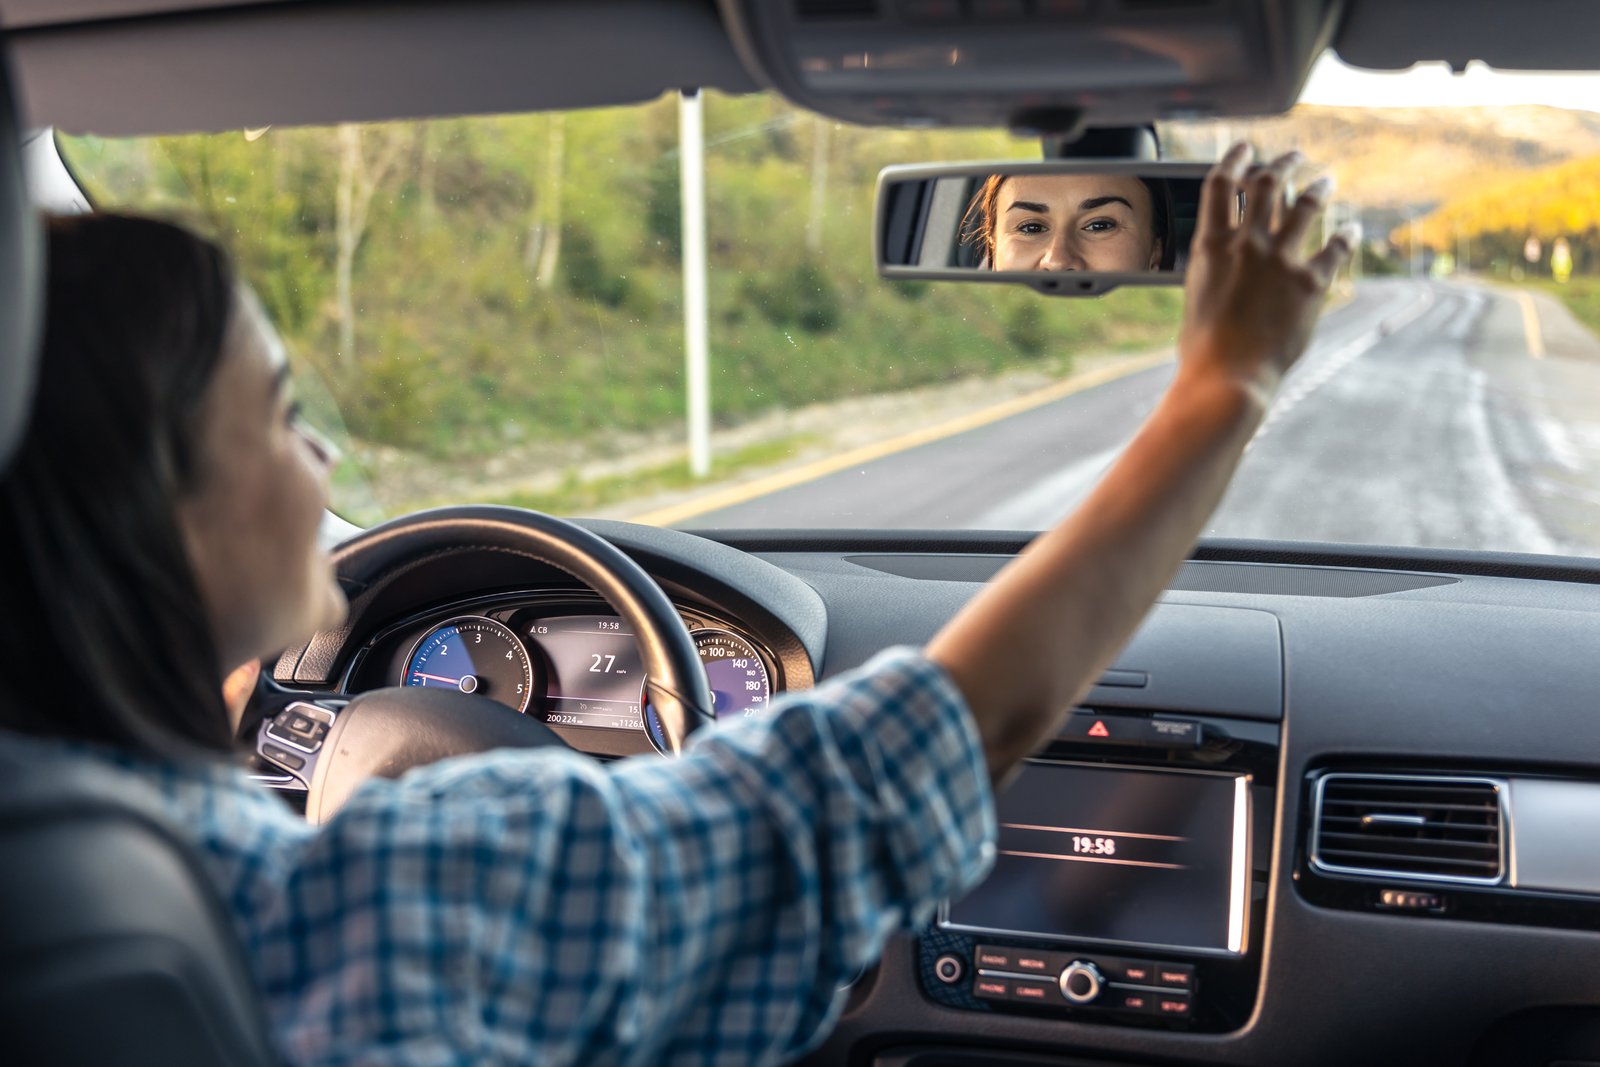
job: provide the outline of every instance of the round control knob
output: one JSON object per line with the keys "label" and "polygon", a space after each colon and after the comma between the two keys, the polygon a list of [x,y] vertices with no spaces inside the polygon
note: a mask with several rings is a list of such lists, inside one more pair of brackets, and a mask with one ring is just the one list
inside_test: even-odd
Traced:
{"label": "round control knob", "polygon": [[1071,1004],[1086,1005],[1096,1000],[1103,989],[1103,978],[1099,970],[1091,961],[1075,960],[1062,971],[1059,980],[1059,986],[1063,996]]}
{"label": "round control knob", "polygon": [[960,980],[964,972],[964,966],[962,960],[954,955],[947,954],[939,957],[934,964],[934,974],[943,983],[949,985],[954,984]]}

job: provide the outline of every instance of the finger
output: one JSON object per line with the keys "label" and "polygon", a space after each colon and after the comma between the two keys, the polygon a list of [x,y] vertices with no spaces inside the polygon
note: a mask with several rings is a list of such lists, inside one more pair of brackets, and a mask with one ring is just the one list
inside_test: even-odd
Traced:
{"label": "finger", "polygon": [[1245,181],[1246,198],[1243,225],[1265,240],[1270,237],[1274,209],[1290,169],[1302,163],[1303,157],[1297,150],[1280,156],[1265,168],[1260,168]]}
{"label": "finger", "polygon": [[1361,241],[1361,228],[1359,223],[1352,222],[1341,226],[1325,247],[1312,257],[1308,264],[1321,287],[1326,288],[1340,269],[1348,262]]}
{"label": "finger", "polygon": [[1227,233],[1233,229],[1237,216],[1237,194],[1253,152],[1249,144],[1240,142],[1233,145],[1220,161],[1207,174],[1202,191],[1202,201],[1197,227],[1197,240],[1209,233]]}
{"label": "finger", "polygon": [[1283,249],[1298,250],[1319,213],[1324,210],[1331,195],[1334,185],[1332,177],[1324,176],[1311,183],[1285,212],[1282,224],[1276,231],[1276,243]]}

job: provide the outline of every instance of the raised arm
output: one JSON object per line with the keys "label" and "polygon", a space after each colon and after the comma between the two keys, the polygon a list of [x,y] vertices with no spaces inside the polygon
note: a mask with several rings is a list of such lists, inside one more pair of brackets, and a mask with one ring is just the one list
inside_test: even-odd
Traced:
{"label": "raised arm", "polygon": [[[1186,310],[1179,341],[1179,369],[1171,388],[1108,474],[1079,510],[1035,542],[937,635],[927,653],[950,673],[971,708],[992,777],[998,780],[1056,729],[1061,715],[1083,695],[1122,647],[1173,575],[1216,506],[1282,378],[1303,351],[1332,278],[1351,253],[1354,239],[1342,232],[1310,258],[1302,252],[1307,233],[1332,188],[1326,180],[1313,183],[1291,206],[1284,201],[1285,178],[1301,157],[1293,153],[1252,171],[1249,147],[1237,144],[1207,177],[1186,288]],[[1247,197],[1242,219],[1237,219],[1237,194]]]}

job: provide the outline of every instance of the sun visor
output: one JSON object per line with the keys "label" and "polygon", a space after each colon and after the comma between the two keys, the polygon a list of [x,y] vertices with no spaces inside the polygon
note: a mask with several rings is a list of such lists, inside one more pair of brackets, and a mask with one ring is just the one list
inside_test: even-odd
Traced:
{"label": "sun visor", "polygon": [[1293,105],[1317,52],[1330,40],[1337,4],[1263,0],[773,0],[720,0],[724,23],[751,72],[802,106],[852,122],[897,125],[1007,126],[1025,131],[1136,124],[1171,118],[1275,113]]}
{"label": "sun visor", "polygon": [[1347,7],[1335,41],[1335,50],[1347,64],[1381,70],[1401,70],[1425,61],[1445,61],[1458,71],[1474,60],[1505,70],[1558,71],[1594,70],[1597,64],[1596,40],[1600,38],[1600,5],[1588,0],[1541,0],[1536,4],[1508,4],[1500,0],[1354,0]]}

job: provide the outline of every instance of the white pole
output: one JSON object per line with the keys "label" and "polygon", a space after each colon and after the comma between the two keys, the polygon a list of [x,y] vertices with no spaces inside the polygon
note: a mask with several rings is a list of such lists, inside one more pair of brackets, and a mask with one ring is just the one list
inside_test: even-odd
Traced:
{"label": "white pole", "polygon": [[690,470],[695,479],[709,476],[711,464],[707,281],[704,180],[703,98],[698,90],[680,93],[680,178],[688,439]]}

